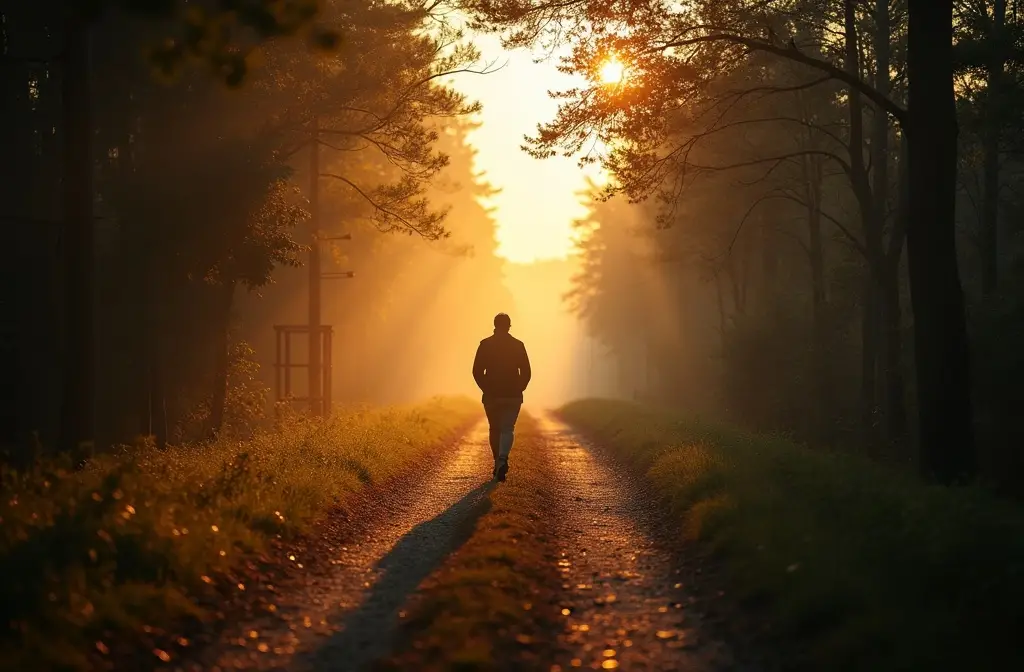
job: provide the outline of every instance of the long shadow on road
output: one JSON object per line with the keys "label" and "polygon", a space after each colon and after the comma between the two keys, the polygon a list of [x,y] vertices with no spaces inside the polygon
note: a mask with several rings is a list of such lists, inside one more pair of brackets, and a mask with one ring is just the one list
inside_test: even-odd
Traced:
{"label": "long shadow on road", "polygon": [[339,670],[354,671],[364,669],[376,659],[390,652],[399,621],[399,612],[423,580],[442,564],[444,560],[471,536],[477,520],[491,508],[489,495],[496,484],[491,480],[476,487],[457,502],[433,518],[417,525],[404,535],[376,565],[378,578],[359,606],[349,611],[338,624],[341,629],[308,656],[308,666],[315,670]]}

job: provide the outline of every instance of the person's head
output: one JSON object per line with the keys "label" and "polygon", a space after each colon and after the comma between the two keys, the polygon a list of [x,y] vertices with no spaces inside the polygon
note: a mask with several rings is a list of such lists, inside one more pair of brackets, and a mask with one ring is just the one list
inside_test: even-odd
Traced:
{"label": "person's head", "polygon": [[509,316],[504,313],[500,313],[495,316],[493,321],[494,327],[496,333],[503,332],[507,333],[511,327],[511,321]]}

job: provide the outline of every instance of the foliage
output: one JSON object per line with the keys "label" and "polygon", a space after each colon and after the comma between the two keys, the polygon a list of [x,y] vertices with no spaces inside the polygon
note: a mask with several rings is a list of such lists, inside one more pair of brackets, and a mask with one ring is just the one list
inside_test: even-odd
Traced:
{"label": "foliage", "polygon": [[207,619],[201,604],[235,588],[232,572],[276,537],[301,534],[331,507],[346,505],[350,496],[367,485],[382,483],[466,426],[478,413],[476,405],[464,399],[437,399],[415,407],[351,411],[325,420],[297,418],[243,442],[225,438],[211,444],[192,444],[161,451],[145,445],[123,448],[120,453],[103,456],[77,472],[65,461],[45,459],[20,472],[2,468],[4,499],[0,504],[0,567],[6,576],[19,578],[0,585],[3,622],[1,666],[5,669],[92,669],[94,660],[121,645],[139,643],[143,630],[170,626],[183,617]]}
{"label": "foliage", "polygon": [[[837,17],[834,3],[768,2],[711,3],[698,2],[682,5],[576,0],[569,2],[473,2],[467,3],[481,28],[502,34],[507,44],[519,46],[556,43],[572,49],[560,62],[561,69],[582,76],[586,84],[554,95],[562,101],[555,119],[543,125],[530,141],[531,151],[542,158],[559,151],[582,155],[583,162],[600,162],[615,179],[608,187],[608,193],[623,192],[637,200],[665,187],[674,196],[689,177],[707,170],[706,162],[691,159],[690,152],[728,124],[726,118],[732,107],[773,95],[772,81],[762,85],[763,76],[778,62],[801,65],[799,88],[811,89],[836,79],[864,89],[858,77],[848,75],[830,59],[834,56],[821,27]],[[622,82],[611,85],[600,80],[600,66],[612,56],[624,64],[628,73]],[[799,133],[799,126],[790,126],[790,134]]]}
{"label": "foliage", "polygon": [[172,0],[73,0],[75,9],[96,21],[105,11],[119,11],[134,16],[160,21],[165,30],[164,38],[148,46],[149,59],[160,74],[166,76],[177,75],[186,64],[199,63],[206,65],[215,76],[230,86],[239,86],[246,76],[255,47],[265,40],[302,34],[310,46],[322,49],[334,49],[340,38],[338,31],[317,21],[322,0],[217,0],[211,3],[183,3]]}
{"label": "foliage", "polygon": [[293,43],[278,43],[265,50],[266,67],[254,85],[254,104],[270,128],[282,133],[281,155],[289,157],[308,146],[315,124],[318,142],[325,155],[321,178],[354,200],[353,209],[370,220],[381,231],[415,234],[431,240],[445,237],[444,210],[433,207],[425,195],[429,185],[448,164],[448,156],[438,150],[438,121],[449,123],[480,109],[454,88],[448,78],[459,73],[486,71],[473,69],[479,55],[460,32],[440,28],[425,30],[426,8],[414,4],[339,0],[325,7],[325,16],[342,26],[348,38],[338,49],[322,57],[297,48]]}
{"label": "foliage", "polygon": [[604,442],[633,467],[647,475],[688,539],[709,544],[723,561],[738,600],[760,600],[789,665],[802,669],[869,670],[1016,668],[1022,663],[1021,650],[1015,643],[1012,624],[1020,620],[1024,594],[1024,516],[1015,505],[996,500],[980,489],[926,486],[856,456],[808,450],[781,438],[744,433],[683,419],[678,416],[622,402],[591,400],[571,403],[560,411],[567,419]]}
{"label": "foliage", "polygon": [[[612,179],[595,200],[621,194],[636,203],[657,195],[661,208],[595,212],[585,226],[613,226],[581,244],[586,272],[578,277],[575,307],[593,332],[612,346],[620,367],[631,370],[634,350],[650,347],[650,331],[673,334],[652,351],[664,378],[692,376],[690,366],[673,367],[686,344],[687,327],[652,327],[651,311],[663,322],[717,327],[721,348],[703,347],[704,358],[721,361],[711,381],[728,388],[718,411],[746,407],[737,420],[758,426],[782,427],[823,442],[859,442],[865,451],[921,455],[923,468],[935,474],[934,458],[957,454],[970,464],[970,383],[961,329],[963,314],[958,283],[941,284],[962,270],[968,292],[989,292],[1011,263],[1006,247],[1011,197],[1019,183],[1019,127],[1020,17],[1014,1],[958,2],[954,22],[959,58],[957,87],[961,141],[960,238],[954,251],[951,235],[953,207],[945,207],[941,228],[923,208],[934,202],[913,167],[938,165],[937,161],[907,160],[912,146],[907,118],[909,6],[906,2],[809,1],[652,3],[618,2],[464,1],[480,28],[498,34],[509,46],[541,48],[580,84],[557,94],[559,111],[528,140],[528,150],[540,158],[564,152],[601,165]],[[675,300],[627,301],[628,287],[673,288],[698,273],[712,287],[692,290],[718,305],[718,320],[704,311],[691,321],[683,291],[668,290]],[[773,365],[772,403],[735,403],[745,390],[754,390],[767,365]],[[625,75],[619,82],[601,81],[601,65],[613,58],[623,64]],[[906,232],[918,233],[914,257],[923,263],[902,265]],[[926,283],[904,271],[942,263],[948,266]],[[941,426],[962,436],[956,451],[943,451]],[[907,425],[908,408],[918,411],[917,436]],[[659,389],[650,391],[664,401],[683,402]],[[942,327],[927,320],[949,310]],[[921,12],[937,11],[937,3],[921,3]],[[929,393],[942,385],[950,392],[940,397]],[[671,227],[675,232],[654,233],[655,226]],[[1009,424],[995,432],[1014,433]]]}
{"label": "foliage", "polygon": [[[346,185],[325,180],[321,196],[321,223],[325,238],[349,233],[352,239],[323,245],[325,270],[354,271],[356,281],[333,285],[323,304],[323,323],[334,325],[334,342],[346,344],[334,352],[334,397],[339,400],[402,400],[440,391],[477,394],[472,378],[465,375],[466,358],[500,306],[509,306],[512,300],[502,280],[502,259],[495,257],[495,222],[485,200],[493,191],[485,176],[474,171],[473,149],[466,139],[474,124],[464,116],[435,122],[438,138],[434,150],[450,157],[446,166],[423,189],[434,211],[448,211],[443,225],[450,237],[430,241],[419,235],[407,236],[381,231],[368,203]],[[294,297],[305,292],[306,272],[290,270],[277,275],[275,285],[266,289],[262,300],[239,307],[247,319],[242,336],[256,346],[266,371],[272,361],[274,342],[265,329],[256,330],[255,325],[291,321]],[[390,180],[399,170],[378,152],[367,150],[355,166],[351,153],[323,152],[324,171],[372,176],[378,170],[383,180]],[[401,376],[382,375],[381,371],[404,371]]]}
{"label": "foliage", "polygon": [[[224,414],[224,422],[221,432],[226,436],[247,438],[264,424],[270,391],[259,376],[260,368],[255,352],[249,344],[233,337],[229,344],[227,385]],[[212,393],[207,386],[205,396],[192,404],[190,409],[178,421],[175,432],[171,439],[176,443],[198,440],[206,436],[211,409]]]}
{"label": "foliage", "polygon": [[[293,238],[293,231],[308,215],[295,199],[295,189],[285,182],[290,171],[274,154],[274,137],[265,135],[256,138],[213,136],[208,130],[201,145],[193,139],[198,118],[218,118],[227,124],[240,111],[239,102],[226,98],[227,94],[211,91],[195,96],[181,96],[178,100],[183,117],[178,125],[162,124],[160,140],[154,139],[148,156],[143,159],[132,177],[116,181],[118,212],[131,223],[144,229],[136,233],[155,246],[150,253],[162,258],[154,262],[181,281],[187,277],[232,286],[238,282],[254,290],[267,284],[276,266],[298,266],[300,253],[307,249]],[[129,245],[141,242],[131,238]]]}
{"label": "foliage", "polygon": [[[866,6],[857,5],[853,22],[865,53],[853,79],[844,72],[843,2],[708,3],[637,5],[627,2],[603,6],[583,0],[566,3],[471,3],[481,24],[518,46],[550,41],[571,47],[559,66],[583,78],[583,85],[560,94],[559,112],[530,142],[538,157],[562,150],[602,164],[612,178],[604,189],[591,195],[593,202],[621,194],[636,203],[657,195],[661,207],[594,206],[586,226],[597,231],[579,245],[587,271],[577,278],[577,310],[627,369],[636,349],[647,349],[666,378],[694,376],[693,360],[718,360],[719,366],[704,366],[705,385],[726,388],[718,407],[747,423],[786,427],[831,442],[836,424],[855,427],[856,404],[822,395],[833,360],[844,372],[883,348],[870,338],[861,344],[853,337],[861,311],[872,312],[864,287],[833,289],[860,273],[889,288],[899,282],[887,267],[900,262],[903,240],[893,197],[901,164],[883,152],[866,166],[864,157],[879,143],[878,133],[866,138],[863,126],[885,121],[864,84],[873,78],[876,20]],[[775,410],[754,412],[743,391],[756,381],[765,352],[775,353]],[[602,82],[597,74],[608,57],[622,61],[627,73],[620,83]],[[900,99],[905,81],[899,67],[891,85],[893,102]],[[861,406],[875,407],[875,385],[865,383]],[[899,36],[902,6],[891,7],[892,35]],[[649,392],[676,403],[663,384]],[[899,46],[891,48],[890,64],[903,62]],[[898,363],[899,341],[884,353]],[[897,136],[886,122],[880,134]],[[628,298],[639,293],[649,298],[642,303]],[[851,101],[851,88],[865,98]],[[684,351],[688,362],[675,366]],[[694,277],[710,286],[695,286]]]}

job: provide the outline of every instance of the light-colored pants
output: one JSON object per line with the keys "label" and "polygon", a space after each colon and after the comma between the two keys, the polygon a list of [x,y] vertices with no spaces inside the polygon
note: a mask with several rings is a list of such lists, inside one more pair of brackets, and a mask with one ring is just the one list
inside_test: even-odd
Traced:
{"label": "light-colored pants", "polygon": [[488,399],[484,404],[485,413],[489,424],[489,443],[496,463],[500,461],[507,461],[511,449],[514,441],[514,428],[523,402],[516,398],[499,398],[497,399]]}

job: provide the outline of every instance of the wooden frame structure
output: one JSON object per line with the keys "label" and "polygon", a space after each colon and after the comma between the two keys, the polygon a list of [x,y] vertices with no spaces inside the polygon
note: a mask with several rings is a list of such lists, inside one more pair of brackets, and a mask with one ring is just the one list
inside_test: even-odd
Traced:
{"label": "wooden frame structure", "polygon": [[[310,325],[275,325],[276,341],[275,370],[275,400],[280,403],[307,402],[314,413],[327,415],[331,409],[332,345],[333,328],[329,325],[320,325],[316,328],[319,332],[320,356],[315,359],[319,371],[314,371],[311,362],[292,362],[291,338],[295,335],[310,335]],[[296,368],[310,369],[307,379],[307,391],[305,396],[293,396],[292,389],[291,371]],[[309,393],[317,388],[321,391],[319,395]],[[321,385],[314,386],[314,375]]]}

